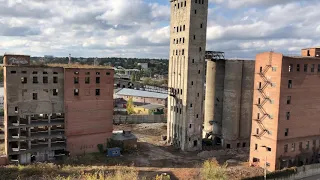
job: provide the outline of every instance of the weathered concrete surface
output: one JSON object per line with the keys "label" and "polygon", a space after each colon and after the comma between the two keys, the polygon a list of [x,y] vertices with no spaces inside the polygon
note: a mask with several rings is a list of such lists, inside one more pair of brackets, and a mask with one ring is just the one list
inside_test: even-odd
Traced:
{"label": "weathered concrete surface", "polygon": [[243,61],[242,82],[241,98],[241,102],[240,107],[241,107],[240,122],[240,139],[247,140],[249,146],[249,141],[251,133],[252,115],[253,90],[254,86],[254,67],[255,69],[254,61]]}
{"label": "weathered concrete surface", "polygon": [[177,94],[175,97],[168,97],[168,142],[185,151],[194,151],[203,149],[201,141],[202,137],[203,114],[204,70],[205,60],[204,60],[206,45],[207,16],[208,12],[208,0],[204,0],[204,4],[196,4],[191,0],[187,0],[182,3],[182,7],[178,8],[181,4],[179,1],[171,1],[171,23],[170,27],[171,35],[170,43],[169,78],[169,87],[174,89]]}
{"label": "weathered concrete surface", "polygon": [[207,62],[206,84],[205,102],[204,115],[204,129],[203,138],[208,138],[208,137],[213,131],[213,126],[215,107],[215,90],[216,70],[216,63],[210,59],[208,59]]}
{"label": "weathered concrete surface", "polygon": [[225,71],[225,60],[219,60],[217,61],[216,62],[216,71],[215,90],[215,97],[213,100],[215,103],[214,123],[213,128],[213,134],[221,138],[222,132],[222,128],[223,108],[224,91]]}

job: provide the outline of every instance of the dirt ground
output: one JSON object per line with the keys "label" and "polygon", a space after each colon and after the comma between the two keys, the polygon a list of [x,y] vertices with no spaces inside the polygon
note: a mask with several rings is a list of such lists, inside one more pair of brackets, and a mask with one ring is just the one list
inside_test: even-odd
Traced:
{"label": "dirt ground", "polygon": [[249,177],[263,174],[263,169],[251,167],[249,167],[247,162],[249,153],[249,149],[223,150],[210,150],[199,152],[182,152],[170,146],[166,145],[165,141],[162,141],[161,136],[166,134],[166,124],[158,123],[154,124],[136,124],[120,125],[114,126],[114,130],[130,130],[138,137],[138,149],[136,153],[126,154],[123,156],[135,167],[140,171],[139,176],[150,178],[160,173],[167,173],[171,175],[171,179],[188,180],[199,179],[199,174],[202,163],[206,160],[214,158],[221,164],[228,162],[228,171],[229,179],[241,179],[244,177]]}

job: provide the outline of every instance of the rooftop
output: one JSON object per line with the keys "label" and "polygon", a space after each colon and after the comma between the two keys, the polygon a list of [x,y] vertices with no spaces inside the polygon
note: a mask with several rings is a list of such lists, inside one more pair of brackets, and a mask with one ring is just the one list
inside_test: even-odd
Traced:
{"label": "rooftop", "polygon": [[146,104],[148,105],[139,106],[137,106],[142,108],[151,110],[160,108],[164,108],[165,106],[157,104]]}
{"label": "rooftop", "polygon": [[[113,69],[112,67],[108,66],[87,65],[77,64],[44,64],[34,65],[30,64],[32,65],[26,65],[20,66],[18,67],[23,67],[40,68],[46,68],[53,67],[58,68],[73,69]],[[14,67],[18,65],[4,65],[10,67]]]}
{"label": "rooftop", "polygon": [[133,96],[142,97],[155,98],[162,99],[166,99],[168,96],[168,94],[158,93],[146,91],[138,90],[124,88],[122,89],[116,93],[116,95]]}

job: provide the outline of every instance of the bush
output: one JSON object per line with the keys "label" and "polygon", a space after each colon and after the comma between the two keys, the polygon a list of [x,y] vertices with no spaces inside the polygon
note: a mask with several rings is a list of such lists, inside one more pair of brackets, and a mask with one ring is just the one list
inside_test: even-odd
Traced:
{"label": "bush", "polygon": [[201,170],[201,178],[204,180],[226,180],[227,178],[227,169],[226,171],[227,164],[220,166],[216,160],[209,160],[205,161]]}
{"label": "bush", "polygon": [[103,145],[102,144],[98,144],[97,147],[98,148],[100,153],[104,153]]}

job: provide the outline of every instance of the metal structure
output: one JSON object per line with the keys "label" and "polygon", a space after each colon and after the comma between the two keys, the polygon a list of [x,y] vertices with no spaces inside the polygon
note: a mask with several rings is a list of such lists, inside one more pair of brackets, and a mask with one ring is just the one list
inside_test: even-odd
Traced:
{"label": "metal structure", "polygon": [[206,51],[205,55],[205,59],[207,60],[211,59],[212,60],[224,60],[225,58],[225,53],[221,51]]}
{"label": "metal structure", "polygon": [[259,133],[252,136],[254,136],[258,138],[261,138],[264,134],[269,132],[264,125],[263,122],[268,116],[269,119],[273,119],[272,118],[264,108],[263,106],[268,102],[272,103],[271,102],[271,100],[269,96],[265,93],[265,89],[270,85],[271,87],[272,83],[266,76],[266,74],[268,71],[272,66],[272,52],[270,52],[269,61],[269,62],[263,69],[261,68],[258,74],[264,82],[263,84],[261,83],[260,82],[258,90],[263,99],[262,101],[259,99],[258,103],[254,105],[256,105],[261,113],[262,113],[262,117],[258,117],[260,116],[258,115],[257,119],[254,119],[262,130],[263,131]]}

